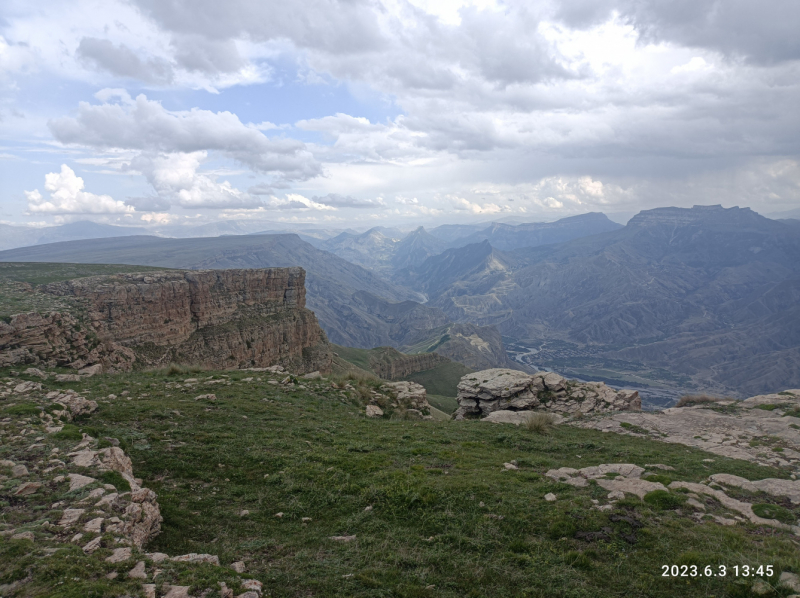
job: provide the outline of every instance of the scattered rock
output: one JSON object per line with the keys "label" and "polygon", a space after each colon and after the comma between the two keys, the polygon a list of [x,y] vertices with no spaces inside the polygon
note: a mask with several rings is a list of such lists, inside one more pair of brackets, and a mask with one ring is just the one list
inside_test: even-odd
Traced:
{"label": "scattered rock", "polygon": [[145,568],[145,561],[138,561],[135,567],[128,572],[127,576],[131,578],[146,579],[147,575]]}
{"label": "scattered rock", "polygon": [[244,572],[246,568],[245,563],[242,561],[235,561],[237,562],[233,562],[230,566],[236,573],[240,574]]}
{"label": "scattered rock", "polygon": [[557,498],[555,494],[551,493],[547,493],[544,497],[544,500],[548,502],[553,502],[557,500]]}
{"label": "scattered rock", "polygon": [[95,364],[81,369],[77,372],[82,376],[87,377],[91,377],[95,375],[103,373],[103,368],[102,364]]}
{"label": "scattered rock", "polygon": [[87,554],[91,554],[99,548],[101,547],[102,537],[98,536],[89,542],[83,547],[83,551]]}
{"label": "scattered rock", "polygon": [[215,394],[214,394],[208,393],[210,394],[205,394],[196,396],[194,399],[195,401],[200,400],[208,400],[213,401],[217,400],[217,398]]}
{"label": "scattered rock", "polygon": [[250,511],[246,509],[242,509],[239,513],[240,518],[241,517],[245,517],[249,515],[250,515]]}
{"label": "scattered rock", "polygon": [[70,485],[69,490],[71,492],[77,490],[97,481],[96,479],[78,474],[67,474],[70,481]]}
{"label": "scattered rock", "polygon": [[624,499],[625,495],[624,492],[617,490],[611,492],[607,495],[607,499],[610,500],[620,500]]}
{"label": "scattered rock", "polygon": [[504,463],[504,468],[507,470],[517,470],[519,469],[517,465],[512,463]]}
{"label": "scattered rock", "polygon": [[156,584],[143,584],[142,587],[146,598],[157,598],[156,591]]}
{"label": "scattered rock", "polygon": [[256,592],[261,593],[263,584],[259,581],[254,579],[250,579],[248,580],[244,580],[240,583],[245,590],[251,590]]}
{"label": "scattered rock", "polygon": [[98,517],[91,520],[84,525],[84,531],[91,533],[101,533],[104,519],[103,517]]}
{"label": "scattered rock", "polygon": [[173,557],[170,559],[174,562],[204,563],[209,563],[218,566],[220,565],[219,556],[208,554],[188,553],[188,554]]}
{"label": "scattered rock", "polygon": [[330,539],[335,541],[342,542],[350,542],[356,539],[356,535],[353,535],[349,536],[331,536]]}
{"label": "scattered rock", "polygon": [[304,375],[303,378],[308,379],[321,379],[322,377],[321,373],[318,371],[313,371],[315,372],[311,372]]}
{"label": "scattered rock", "polygon": [[34,390],[42,390],[43,387],[41,383],[29,381],[25,381],[15,386],[13,390],[15,394],[24,394]]}
{"label": "scattered rock", "polygon": [[797,574],[785,571],[781,573],[779,581],[779,585],[782,585],[795,592],[800,592],[800,578]]}
{"label": "scattered rock", "polygon": [[284,515],[284,513],[283,512],[279,512],[275,514],[274,517],[278,518],[282,518]]}
{"label": "scattered rock", "polygon": [[12,465],[12,476],[16,478],[17,477],[21,477],[29,475],[28,468],[24,465],[20,464]]}
{"label": "scattered rock", "polygon": [[55,382],[77,382],[81,380],[80,376],[76,374],[55,374]]}
{"label": "scattered rock", "polygon": [[26,482],[21,484],[14,493],[14,496],[27,496],[33,494],[39,490],[42,486],[42,484],[37,482]]}
{"label": "scattered rock", "polygon": [[35,540],[33,532],[29,531],[17,533],[11,536],[11,540],[28,540],[32,542]]}
{"label": "scattered rock", "polygon": [[189,593],[190,586],[166,586],[161,589],[167,591],[162,598],[190,598]]}
{"label": "scattered rock", "polygon": [[35,376],[45,380],[48,378],[48,374],[37,368],[28,368],[22,373],[30,376]]}
{"label": "scattered rock", "polygon": [[105,561],[111,563],[116,563],[123,562],[130,559],[132,556],[132,549],[129,547],[115,548],[112,555],[106,558]]}
{"label": "scattered rock", "polygon": [[375,405],[366,405],[366,417],[382,417],[384,414],[383,410],[379,406]]}

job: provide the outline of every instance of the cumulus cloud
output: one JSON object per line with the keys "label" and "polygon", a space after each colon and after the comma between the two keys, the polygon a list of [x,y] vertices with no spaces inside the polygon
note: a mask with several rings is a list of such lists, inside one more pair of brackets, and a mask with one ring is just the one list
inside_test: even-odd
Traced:
{"label": "cumulus cloud", "polygon": [[800,59],[800,39],[796,34],[796,23],[800,21],[800,4],[791,0],[771,0],[764,2],[754,2],[747,0],[702,0],[694,2],[669,2],[630,0],[561,0],[558,4],[558,15],[565,23],[575,26],[589,26],[608,19],[613,11],[635,26],[642,40],[646,42],[667,41],[687,46],[711,49],[732,57],[764,64]]}
{"label": "cumulus cloud", "polygon": [[154,210],[163,210],[165,205],[173,204],[184,208],[193,209],[203,208],[208,209],[251,208],[262,205],[261,200],[236,188],[228,181],[218,182],[214,176],[197,172],[200,166],[207,157],[205,150],[189,153],[153,154],[141,154],[131,161],[129,168],[143,174],[158,194],[158,199],[140,204]]}
{"label": "cumulus cloud", "polygon": [[372,209],[384,207],[383,200],[368,200],[357,199],[350,196],[343,196],[335,193],[331,193],[321,197],[315,196],[312,199],[315,203],[337,208],[356,208],[363,209],[365,208]]}
{"label": "cumulus cloud", "polygon": [[245,125],[232,112],[214,112],[197,108],[187,111],[169,111],[156,101],[149,100],[142,94],[129,100],[123,96],[120,102],[110,104],[111,94],[102,92],[98,97],[105,102],[99,105],[80,102],[77,117],[64,117],[51,120],[48,125],[55,138],[63,143],[104,149],[117,148],[170,153],[215,150],[261,173],[272,174],[277,178],[289,181],[306,180],[321,175],[321,167],[302,142],[284,138],[269,138],[256,128]]}
{"label": "cumulus cloud", "polygon": [[482,205],[477,203],[471,202],[462,197],[454,196],[450,196],[449,199],[455,210],[468,212],[472,214],[494,214],[511,211],[511,208],[507,206],[500,206],[494,203],[487,203]]}
{"label": "cumulus cloud", "polygon": [[45,213],[62,215],[71,214],[119,214],[134,213],[134,208],[107,195],[98,195],[84,191],[84,182],[82,178],[75,175],[74,171],[66,165],[62,165],[60,172],[56,172],[45,175],[45,190],[50,193],[50,199],[45,198],[38,189],[24,192],[28,203],[28,212],[33,213]]}
{"label": "cumulus cloud", "polygon": [[110,40],[91,37],[83,37],[76,51],[78,57],[98,68],[117,76],[136,79],[149,83],[168,85],[173,81],[174,75],[171,65],[162,58],[154,57],[144,60],[137,55],[134,51],[124,44],[115,45]]}

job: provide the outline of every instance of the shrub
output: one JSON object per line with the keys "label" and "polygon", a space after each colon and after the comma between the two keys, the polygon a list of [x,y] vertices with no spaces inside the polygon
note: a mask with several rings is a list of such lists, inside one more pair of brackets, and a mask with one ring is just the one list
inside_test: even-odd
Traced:
{"label": "shrub", "polygon": [[116,487],[119,492],[131,490],[130,484],[118,471],[106,471],[98,476],[101,481],[106,484],[110,484]]}
{"label": "shrub", "polygon": [[676,509],[682,506],[686,500],[686,497],[678,494],[673,494],[666,490],[656,490],[646,494],[644,497],[644,501],[655,508],[661,510],[669,510]]}
{"label": "shrub", "polygon": [[760,504],[754,504],[752,507],[753,512],[758,516],[767,519],[774,519],[787,524],[794,525],[796,522],[796,517],[793,512],[779,505],[762,503]]}
{"label": "shrub", "polygon": [[163,371],[164,375],[171,376],[183,375],[195,373],[199,373],[204,371],[203,367],[195,365],[185,365],[172,363]]}
{"label": "shrub", "polygon": [[555,422],[555,417],[553,414],[541,412],[537,412],[529,415],[526,419],[524,425],[527,430],[539,434],[549,434]]}
{"label": "shrub", "polygon": [[57,439],[62,440],[78,441],[82,439],[82,434],[77,426],[70,424],[65,424],[62,429],[62,430],[54,434],[53,437]]}

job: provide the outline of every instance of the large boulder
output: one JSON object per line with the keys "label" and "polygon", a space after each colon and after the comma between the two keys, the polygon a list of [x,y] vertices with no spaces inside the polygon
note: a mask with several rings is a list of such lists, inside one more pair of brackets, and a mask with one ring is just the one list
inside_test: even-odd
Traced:
{"label": "large boulder", "polygon": [[554,372],[540,372],[531,375],[517,370],[496,368],[465,375],[459,383],[457,400],[460,406],[454,415],[455,420],[467,417],[485,417],[497,410],[516,411],[540,410],[566,414],[581,413],[585,414],[618,411],[641,411],[641,399],[636,391],[615,390],[602,383],[593,382],[585,383],[571,382]]}

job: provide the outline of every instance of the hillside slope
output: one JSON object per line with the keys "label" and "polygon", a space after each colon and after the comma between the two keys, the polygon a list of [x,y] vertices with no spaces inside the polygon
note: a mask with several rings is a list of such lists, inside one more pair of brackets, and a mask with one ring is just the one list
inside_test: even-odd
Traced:
{"label": "hillside slope", "polygon": [[693,381],[739,394],[761,392],[800,385],[800,369],[791,366],[800,362],[800,233],[795,227],[762,217],[748,209],[699,206],[691,209],[665,208],[641,212],[622,229],[561,244],[502,252],[485,242],[446,252],[423,263],[407,281],[430,296],[430,302],[455,320],[497,326],[503,334],[516,339],[572,341],[587,360],[597,356],[660,367],[693,377]]}

